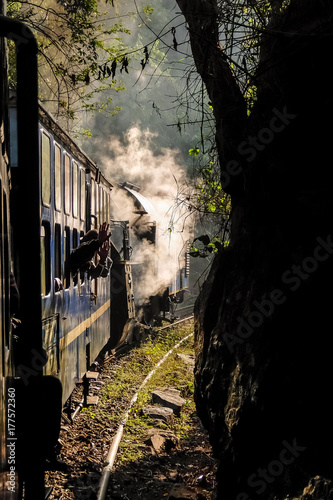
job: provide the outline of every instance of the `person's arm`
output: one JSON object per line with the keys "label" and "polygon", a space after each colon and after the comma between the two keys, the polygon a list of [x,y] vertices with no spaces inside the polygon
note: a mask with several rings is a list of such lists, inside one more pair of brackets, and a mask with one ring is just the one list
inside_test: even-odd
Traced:
{"label": "person's arm", "polygon": [[87,242],[81,243],[80,246],[73,250],[70,256],[70,267],[73,275],[79,270],[83,268],[90,260],[92,260],[95,253],[99,248],[99,240],[92,240]]}
{"label": "person's arm", "polygon": [[108,241],[105,241],[100,249],[98,253],[100,258],[99,265],[103,267],[100,276],[105,277],[107,277],[109,273],[109,270],[112,264],[112,261],[108,255],[110,249],[110,245]]}
{"label": "person's arm", "polygon": [[112,264],[112,261],[108,255],[110,247],[109,241],[105,241],[100,249],[98,253],[99,261],[97,265],[90,268],[88,272],[89,277],[93,279],[100,277],[107,277]]}
{"label": "person's arm", "polygon": [[107,232],[109,231],[109,223],[108,225],[105,221],[100,227],[99,230],[99,234],[98,239],[100,248],[102,246],[104,242],[108,241],[111,235],[111,232]]}
{"label": "person's arm", "polygon": [[[102,268],[100,276],[105,278],[106,277],[108,276],[110,269],[112,265],[112,261],[110,257],[107,257],[107,258],[103,266],[103,270]],[[100,264],[102,265],[101,262]]]}

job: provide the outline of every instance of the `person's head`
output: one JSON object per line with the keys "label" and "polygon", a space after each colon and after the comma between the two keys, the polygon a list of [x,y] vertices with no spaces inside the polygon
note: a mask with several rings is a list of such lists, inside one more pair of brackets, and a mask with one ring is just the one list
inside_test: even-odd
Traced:
{"label": "person's head", "polygon": [[93,229],[89,231],[80,239],[81,244],[82,243],[87,242],[93,240],[98,239],[99,234],[97,230],[95,229]]}

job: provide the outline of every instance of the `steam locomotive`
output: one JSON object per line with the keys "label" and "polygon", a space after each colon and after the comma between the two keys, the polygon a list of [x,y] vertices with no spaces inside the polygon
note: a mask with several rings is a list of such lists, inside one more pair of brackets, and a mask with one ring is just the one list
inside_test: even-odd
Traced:
{"label": "steam locomotive", "polygon": [[[189,279],[189,266],[187,242],[183,242],[181,252],[170,251],[169,262],[174,264],[172,280],[160,288],[148,288],[136,299],[136,285],[146,272],[140,260],[140,246],[135,259],[131,259],[131,236],[153,250],[150,271],[156,283],[159,271],[158,226],[155,221],[153,208],[136,187],[127,183],[116,185],[106,178],[98,167],[64,131],[38,102],[37,65],[37,46],[32,33],[25,25],[0,15],[1,64],[0,69],[0,134],[2,146],[0,158],[0,226],[1,231],[0,286],[1,297],[0,304],[1,329],[0,342],[0,427],[1,431],[0,454],[0,490],[6,498],[45,499],[44,472],[47,445],[55,440],[60,422],[56,416],[75,386],[98,356],[138,338],[142,329],[146,329],[168,313],[172,321],[174,304],[181,301]],[[101,225],[106,220],[112,231],[110,257],[114,261],[107,277],[89,278],[87,272],[73,273],[70,266],[71,254],[88,231]],[[6,66],[6,38],[15,41],[17,56],[17,89],[15,95],[9,93]],[[133,201],[134,211],[126,214],[126,220],[115,219],[112,212],[112,197],[115,189],[124,191]]]}

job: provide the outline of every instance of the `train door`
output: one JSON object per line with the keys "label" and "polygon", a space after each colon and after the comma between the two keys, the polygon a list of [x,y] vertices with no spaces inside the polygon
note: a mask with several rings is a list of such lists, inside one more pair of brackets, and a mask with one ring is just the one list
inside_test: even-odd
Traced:
{"label": "train door", "polygon": [[[90,313],[91,320],[88,334],[89,343],[87,343],[87,359],[95,359],[108,340],[110,335],[110,275],[106,277],[100,277],[90,280],[91,284],[91,290]],[[98,229],[101,224],[109,217],[109,196],[106,186],[92,178],[91,181],[91,202],[91,217],[92,227]],[[97,254],[95,256],[95,265],[97,265],[99,258]],[[97,180],[101,180],[99,175]]]}

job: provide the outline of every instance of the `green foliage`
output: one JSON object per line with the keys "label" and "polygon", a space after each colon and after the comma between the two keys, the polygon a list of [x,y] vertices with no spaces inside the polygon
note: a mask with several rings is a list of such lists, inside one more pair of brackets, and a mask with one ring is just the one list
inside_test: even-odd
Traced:
{"label": "green foliage", "polygon": [[[38,3],[9,1],[6,7],[8,16],[21,20],[33,30],[37,40],[39,52],[39,82],[40,100],[45,103],[50,111],[74,119],[79,111],[98,112],[109,112],[113,114],[119,110],[108,93],[126,90],[120,79],[121,65],[124,69],[124,54],[128,49],[121,37],[130,33],[119,18],[112,24],[110,17],[115,17],[113,2],[106,0],[48,0]],[[11,42],[9,47],[10,87],[15,89],[16,81],[14,46]],[[118,79],[115,74],[115,63],[119,63]],[[102,91],[105,95],[101,104],[100,95]],[[100,8],[104,5],[105,11]]]}
{"label": "green foliage", "polygon": [[154,10],[151,5],[151,4],[148,5],[143,7],[142,9],[143,13],[147,15],[148,16],[152,14]]}
{"label": "green foliage", "polygon": [[220,252],[229,245],[229,241],[225,241],[218,237],[211,238],[207,235],[203,235],[194,239],[193,243],[191,246],[189,254],[193,257],[197,258],[198,257],[204,258],[208,256],[213,253],[218,253]]}
{"label": "green foliage", "polygon": [[247,114],[249,115],[257,99],[257,87],[254,85],[250,85],[246,90],[244,96],[247,102]]}
{"label": "green foliage", "polygon": [[231,203],[230,196],[223,191],[216,164],[212,161],[200,169],[201,179],[197,186],[197,200],[200,211],[209,214],[215,214],[220,217],[228,218],[231,210]]}

